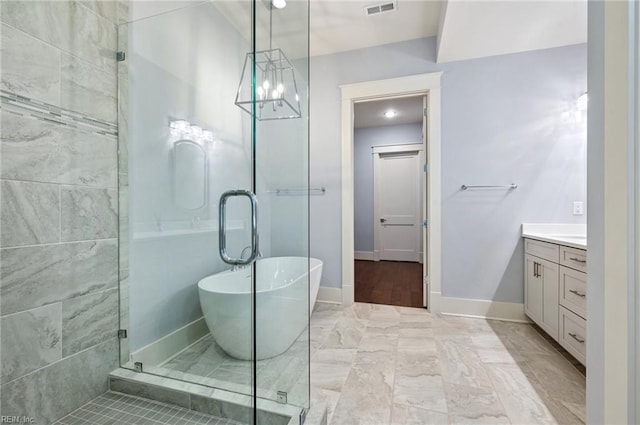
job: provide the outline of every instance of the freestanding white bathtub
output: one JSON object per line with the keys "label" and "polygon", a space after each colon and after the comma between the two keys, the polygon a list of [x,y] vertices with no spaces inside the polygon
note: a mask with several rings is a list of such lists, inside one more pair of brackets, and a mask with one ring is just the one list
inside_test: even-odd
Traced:
{"label": "freestanding white bathtub", "polygon": [[[258,360],[274,357],[286,351],[306,327],[318,294],[323,264],[320,259],[301,257],[273,257],[256,260],[256,356]],[[251,268],[247,267],[236,271],[226,271],[206,277],[198,282],[200,304],[208,327],[214,339],[227,354],[237,359],[252,360],[252,343],[251,328],[252,318]]]}

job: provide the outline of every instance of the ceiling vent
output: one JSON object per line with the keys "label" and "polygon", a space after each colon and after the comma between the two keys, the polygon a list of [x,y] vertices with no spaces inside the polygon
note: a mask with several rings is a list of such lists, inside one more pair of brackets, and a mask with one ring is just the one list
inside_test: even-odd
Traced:
{"label": "ceiling vent", "polygon": [[397,10],[397,4],[396,0],[391,2],[387,2],[369,6],[365,7],[365,14],[368,16],[384,13],[392,12]]}

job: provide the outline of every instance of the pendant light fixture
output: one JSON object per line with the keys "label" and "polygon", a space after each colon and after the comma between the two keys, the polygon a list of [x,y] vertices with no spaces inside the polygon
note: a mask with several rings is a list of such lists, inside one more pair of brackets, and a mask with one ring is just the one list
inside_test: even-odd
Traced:
{"label": "pendant light fixture", "polygon": [[247,112],[252,114],[252,105],[255,100],[255,108],[253,112],[257,120],[271,120],[301,118],[300,101],[293,66],[281,49],[272,47],[272,38],[273,8],[280,9],[287,5],[285,0],[272,0],[269,4],[269,50],[255,51],[255,93],[252,93],[253,84],[252,73],[252,66],[254,59],[254,54],[250,52],[246,56],[236,98],[235,104]]}

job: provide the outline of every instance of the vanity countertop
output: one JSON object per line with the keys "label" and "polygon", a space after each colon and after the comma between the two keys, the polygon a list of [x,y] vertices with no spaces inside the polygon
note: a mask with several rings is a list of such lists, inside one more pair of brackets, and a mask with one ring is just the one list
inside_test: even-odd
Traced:
{"label": "vanity countertop", "polygon": [[522,225],[522,236],[526,238],[534,239],[580,249],[587,249],[586,229],[586,225],[580,224],[538,224],[526,223]]}

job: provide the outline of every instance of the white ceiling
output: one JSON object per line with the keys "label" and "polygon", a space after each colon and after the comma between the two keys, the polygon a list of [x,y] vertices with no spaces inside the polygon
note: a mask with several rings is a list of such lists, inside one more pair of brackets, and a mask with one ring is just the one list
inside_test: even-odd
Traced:
{"label": "white ceiling", "polygon": [[443,17],[438,42],[438,55],[437,59],[439,63],[556,47],[587,42],[587,0],[559,0],[551,1],[539,0],[535,1],[527,0],[480,1],[474,0],[448,0],[443,7]]}
{"label": "white ceiling", "polygon": [[[423,117],[423,96],[415,96],[413,97],[408,97],[356,103],[354,107],[354,128],[360,128],[407,124],[422,123]],[[394,118],[385,118],[384,113],[390,109],[398,113]]]}
{"label": "white ceiling", "polygon": [[437,35],[441,2],[429,0],[397,0],[397,11],[366,16],[364,7],[385,2],[384,0],[311,0],[310,7],[311,20],[310,31],[310,48],[312,56],[327,54]]}
{"label": "white ceiling", "polygon": [[[441,2],[429,0],[398,0],[397,11],[369,16],[365,15],[365,7],[384,2],[386,0],[310,0],[309,7],[310,20],[306,20],[306,0],[288,0],[286,8],[273,10],[273,36],[274,44],[282,48],[290,58],[306,57],[308,48],[311,56],[315,56],[437,35]],[[250,34],[250,2],[244,0],[218,1],[211,2],[219,10],[248,38]],[[266,42],[268,38],[269,13],[267,8],[258,6],[257,13],[258,22],[257,39]],[[305,33],[309,27],[309,47],[301,36]]]}
{"label": "white ceiling", "polygon": [[[274,45],[281,47],[291,59],[308,56],[306,38],[298,36],[310,31],[309,47],[311,56],[334,53],[430,36],[438,36],[438,62],[446,62],[585,43],[587,38],[587,0],[397,0],[397,11],[366,16],[364,7],[385,2],[384,0],[309,0],[310,21],[307,21],[307,0],[287,0],[287,7],[273,12],[273,35]],[[251,2],[247,0],[211,0],[213,6],[220,10],[249,41],[251,33]],[[131,18],[135,19],[198,3],[203,0],[176,0],[158,1],[132,0]],[[269,14],[267,6],[257,8],[258,22],[257,28],[258,49],[264,49],[268,43]]]}

